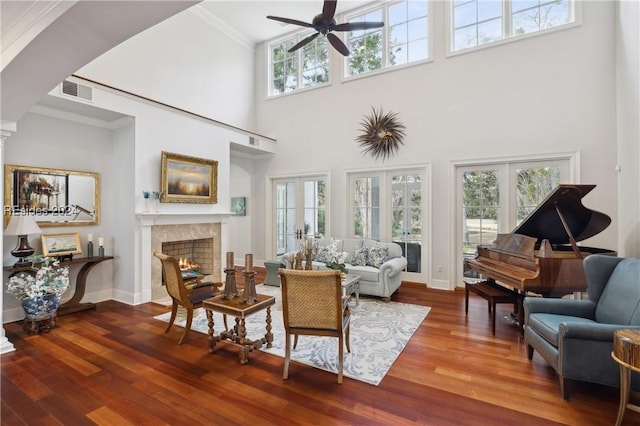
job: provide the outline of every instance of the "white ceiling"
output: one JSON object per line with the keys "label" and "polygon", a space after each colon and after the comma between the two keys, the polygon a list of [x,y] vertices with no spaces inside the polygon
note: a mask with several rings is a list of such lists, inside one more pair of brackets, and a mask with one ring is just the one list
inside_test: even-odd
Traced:
{"label": "white ceiling", "polygon": [[[314,16],[322,12],[324,0],[296,0],[282,1],[260,0],[206,0],[194,7],[202,7],[219,18],[244,36],[256,43],[271,39],[302,28],[295,25],[285,24],[265,18],[268,15],[290,18],[310,23]],[[374,3],[380,3],[369,0],[340,0],[337,4],[336,15]]]}

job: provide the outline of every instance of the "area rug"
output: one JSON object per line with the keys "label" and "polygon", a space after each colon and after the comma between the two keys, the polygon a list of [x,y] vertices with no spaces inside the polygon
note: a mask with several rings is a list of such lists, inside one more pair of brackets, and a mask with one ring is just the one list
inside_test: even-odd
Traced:
{"label": "area rug", "polygon": [[[351,353],[344,352],[344,376],[378,386],[430,310],[428,307],[396,302],[383,302],[376,298],[361,298],[359,305],[351,304],[351,338],[350,343]],[[291,359],[316,368],[337,373],[337,361],[338,341],[336,337],[299,336],[297,348],[292,350]],[[276,304],[271,307],[273,342],[272,348],[264,347],[260,350],[285,358],[285,346],[280,287],[259,285],[256,289],[258,293],[276,296]],[[252,339],[263,337],[265,333],[266,310],[246,318],[247,336]],[[206,316],[201,308],[194,312],[192,330],[207,334],[208,328]],[[222,314],[214,313],[214,330],[217,335],[223,325]],[[168,322],[170,311],[153,318]],[[174,324],[184,327],[185,319],[177,319]],[[230,328],[234,323],[233,318],[228,318]],[[295,373],[295,364],[290,369],[290,375]]]}

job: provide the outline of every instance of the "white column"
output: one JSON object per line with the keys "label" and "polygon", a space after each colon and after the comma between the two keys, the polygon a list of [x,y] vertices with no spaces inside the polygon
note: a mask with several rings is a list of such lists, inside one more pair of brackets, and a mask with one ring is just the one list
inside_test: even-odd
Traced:
{"label": "white column", "polygon": [[[4,171],[4,148],[6,139],[10,137],[16,130],[16,123],[2,121],[0,131],[0,169]],[[16,351],[14,345],[6,338],[5,333],[3,317],[4,317],[4,310],[0,308],[0,323],[3,325],[0,328],[0,354]],[[3,306],[4,290],[4,283],[0,292],[0,307]],[[0,199],[4,204],[4,185],[0,185]],[[0,239],[0,253],[4,253],[3,239]],[[4,207],[3,212],[4,214]]]}

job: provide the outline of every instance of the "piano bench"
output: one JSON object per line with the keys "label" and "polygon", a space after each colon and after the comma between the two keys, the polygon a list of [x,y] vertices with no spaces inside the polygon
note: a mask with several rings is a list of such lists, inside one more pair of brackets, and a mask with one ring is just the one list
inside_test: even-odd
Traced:
{"label": "piano bench", "polygon": [[519,294],[515,291],[509,289],[498,284],[492,283],[485,281],[475,283],[465,282],[465,316],[468,316],[469,298],[469,293],[472,292],[482,297],[488,301],[488,308],[492,323],[492,332],[495,336],[496,310],[496,304],[501,303],[512,303],[514,306],[514,311],[517,311]]}

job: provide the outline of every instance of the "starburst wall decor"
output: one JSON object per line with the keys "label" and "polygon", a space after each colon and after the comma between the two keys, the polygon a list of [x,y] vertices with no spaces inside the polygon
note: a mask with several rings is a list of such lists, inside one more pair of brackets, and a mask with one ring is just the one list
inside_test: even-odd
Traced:
{"label": "starburst wall decor", "polygon": [[396,153],[400,144],[403,144],[404,132],[405,126],[398,121],[396,113],[391,112],[384,114],[381,108],[377,110],[373,106],[370,115],[365,115],[361,123],[362,127],[361,132],[363,133],[355,139],[363,148],[363,154],[371,154],[376,160],[381,157],[384,160]]}

